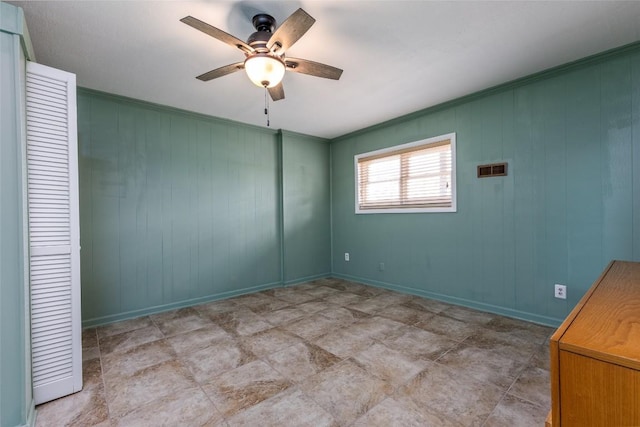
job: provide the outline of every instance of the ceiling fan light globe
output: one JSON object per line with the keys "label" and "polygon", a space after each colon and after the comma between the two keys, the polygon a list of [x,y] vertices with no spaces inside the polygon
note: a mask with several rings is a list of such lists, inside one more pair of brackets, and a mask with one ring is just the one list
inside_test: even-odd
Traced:
{"label": "ceiling fan light globe", "polygon": [[282,80],[284,76],[286,68],[284,62],[280,59],[274,56],[267,54],[255,54],[247,58],[244,63],[245,70],[250,80],[257,86],[270,88],[279,84]]}

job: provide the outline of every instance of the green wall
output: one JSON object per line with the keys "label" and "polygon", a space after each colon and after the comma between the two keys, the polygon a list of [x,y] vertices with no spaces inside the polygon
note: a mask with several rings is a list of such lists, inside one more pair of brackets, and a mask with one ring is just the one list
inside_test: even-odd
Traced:
{"label": "green wall", "polygon": [[284,236],[284,280],[286,284],[307,280],[326,275],[331,269],[330,180],[330,150],[328,142],[323,139],[282,131],[283,152]]}
{"label": "green wall", "polygon": [[[549,324],[559,324],[612,258],[640,261],[640,44],[603,55],[370,128],[332,141],[332,177],[333,271],[334,275]],[[354,154],[456,131],[457,137],[458,213],[429,214],[384,214],[354,215]],[[509,176],[476,179],[476,165],[500,161],[509,162]],[[568,285],[567,301],[552,298],[555,282]],[[351,260],[344,262],[344,253],[349,251]],[[386,264],[383,272],[379,268],[379,262]]]}
{"label": "green wall", "polygon": [[[218,298],[222,298],[330,274],[329,211],[328,182],[329,146],[326,141],[301,135],[273,131],[81,89],[78,96],[78,116],[80,179],[82,306],[84,326],[98,324]],[[310,245],[307,239],[319,245]]]}
{"label": "green wall", "polygon": [[0,3],[0,426],[13,426],[31,424],[34,420],[34,407],[31,387],[29,315],[28,287],[26,270],[27,260],[25,241],[26,220],[24,203],[26,190],[23,178],[25,159],[25,127],[21,113],[24,109],[25,60],[31,54],[29,40],[22,10],[5,3]]}

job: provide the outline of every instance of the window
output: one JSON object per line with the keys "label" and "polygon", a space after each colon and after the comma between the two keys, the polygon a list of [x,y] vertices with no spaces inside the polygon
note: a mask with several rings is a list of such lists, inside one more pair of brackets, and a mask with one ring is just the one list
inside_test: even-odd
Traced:
{"label": "window", "polygon": [[455,133],[449,134],[358,155],[354,158],[356,173],[356,213],[456,212],[455,171]]}

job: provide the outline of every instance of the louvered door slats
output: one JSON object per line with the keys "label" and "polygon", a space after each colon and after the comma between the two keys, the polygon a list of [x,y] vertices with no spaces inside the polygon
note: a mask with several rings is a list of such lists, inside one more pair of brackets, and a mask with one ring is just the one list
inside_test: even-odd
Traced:
{"label": "louvered door slats", "polygon": [[36,405],[80,390],[82,386],[79,296],[79,234],[77,192],[77,158],[75,112],[75,79],[73,75],[29,62],[27,70],[26,92],[27,108],[27,151],[30,264],[32,348],[32,362],[34,397]]}

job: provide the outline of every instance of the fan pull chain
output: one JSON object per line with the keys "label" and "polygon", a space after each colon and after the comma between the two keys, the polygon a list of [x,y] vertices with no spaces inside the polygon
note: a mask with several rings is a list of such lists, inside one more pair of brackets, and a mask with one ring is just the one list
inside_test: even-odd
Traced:
{"label": "fan pull chain", "polygon": [[267,127],[271,126],[270,125],[269,103],[268,100],[268,90],[266,85],[265,88],[265,105],[264,112],[267,117]]}

